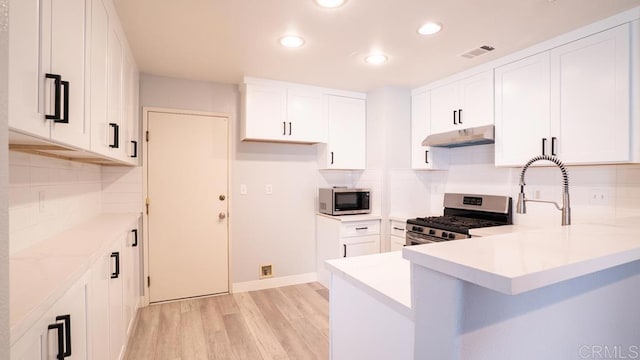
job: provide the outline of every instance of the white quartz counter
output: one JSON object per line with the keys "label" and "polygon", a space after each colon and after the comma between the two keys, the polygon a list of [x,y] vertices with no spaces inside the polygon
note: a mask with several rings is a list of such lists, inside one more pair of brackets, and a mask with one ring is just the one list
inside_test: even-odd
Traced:
{"label": "white quartz counter", "polygon": [[403,249],[403,257],[420,266],[506,294],[517,294],[624,264],[640,259],[640,216],[599,222],[521,231],[464,240],[407,247]]}
{"label": "white quartz counter", "polygon": [[399,251],[371,255],[337,259],[327,261],[325,266],[335,275],[340,276],[378,300],[410,319],[412,319],[411,302],[410,262],[404,259]]}
{"label": "white quartz counter", "polygon": [[346,215],[341,215],[337,216],[319,213],[317,215],[343,222],[365,221],[370,220],[381,220],[381,216],[379,215],[366,214]]}
{"label": "white quartz counter", "polygon": [[64,293],[69,287],[84,275],[101,254],[107,252],[106,247],[113,243],[126,229],[137,221],[139,214],[104,214],[69,230],[43,241],[32,247],[19,252],[10,257],[10,311],[11,343],[20,338]]}
{"label": "white quartz counter", "polygon": [[478,237],[506,234],[520,232],[529,230],[533,230],[540,229],[540,227],[536,227],[524,225],[504,225],[500,226],[488,227],[482,228],[470,229],[468,233],[472,236],[480,236]]}

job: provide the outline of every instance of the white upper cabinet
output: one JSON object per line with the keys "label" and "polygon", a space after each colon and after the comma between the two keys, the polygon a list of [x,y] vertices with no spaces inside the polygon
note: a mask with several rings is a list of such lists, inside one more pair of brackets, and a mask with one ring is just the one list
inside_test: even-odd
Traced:
{"label": "white upper cabinet", "polygon": [[542,153],[544,147],[549,145],[550,137],[550,85],[549,52],[545,52],[499,67],[495,69],[495,165],[500,166],[522,166],[531,158]]}
{"label": "white upper cabinet", "polygon": [[366,100],[364,99],[336,96],[331,95],[329,98],[329,135],[328,144],[321,144],[319,147],[319,167],[325,169],[366,169]]}
{"label": "white upper cabinet", "polygon": [[412,95],[411,106],[411,145],[412,157],[411,159],[412,169],[423,170],[427,170],[444,169],[448,168],[449,153],[448,149],[433,147],[422,146],[422,142],[431,132],[431,100],[429,92]]}
{"label": "white upper cabinet", "polygon": [[327,141],[327,116],[328,96],[317,90],[313,90],[293,88],[287,89],[287,120],[288,130],[285,136],[290,136],[296,139],[296,141],[314,143]]}
{"label": "white upper cabinet", "polygon": [[431,134],[440,133],[485,125],[490,125],[494,123],[493,100],[493,71],[489,70],[455,82],[431,89]]}
{"label": "white upper cabinet", "polygon": [[9,61],[10,70],[9,85],[9,127],[14,130],[80,148],[88,148],[90,142],[88,121],[85,117],[85,13],[88,8],[84,0],[12,0],[10,4],[11,8],[11,23]]}
{"label": "white upper cabinet", "polygon": [[[631,147],[630,86],[630,24],[625,24],[495,69],[496,95],[496,154],[495,161],[497,166],[521,166],[534,156],[543,154],[558,156],[565,164],[600,164],[633,161]],[[637,71],[637,64],[631,71]]]}
{"label": "white upper cabinet", "polygon": [[318,88],[278,82],[260,81],[256,83],[248,82],[243,85],[243,107],[242,140],[305,143],[327,142],[327,96]]}
{"label": "white upper cabinet", "polygon": [[134,61],[127,51],[126,40],[120,31],[118,19],[107,1],[99,0],[92,0],[91,17],[90,21],[91,31],[91,88],[90,99],[91,127],[91,150],[109,157],[134,165],[138,163],[137,157],[139,148],[138,141],[138,73]]}
{"label": "white upper cabinet", "polygon": [[[551,69],[551,125],[552,146],[551,153],[570,164],[581,164],[630,161],[630,132],[631,128],[630,113],[630,24],[625,24],[554,49],[550,51]],[[633,70],[638,71],[637,61]]]}
{"label": "white upper cabinet", "polygon": [[11,145],[27,145],[45,155],[50,154],[102,163],[114,161],[127,164],[137,165],[137,149],[132,141],[138,142],[138,73],[116,13],[110,0],[11,0],[11,22],[9,62],[9,127],[11,131],[10,141]]}

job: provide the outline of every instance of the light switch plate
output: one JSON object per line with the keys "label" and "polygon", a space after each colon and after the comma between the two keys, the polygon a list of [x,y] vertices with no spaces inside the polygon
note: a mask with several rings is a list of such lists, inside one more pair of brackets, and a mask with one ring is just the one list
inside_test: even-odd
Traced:
{"label": "light switch plate", "polygon": [[240,187],[240,194],[243,195],[247,195],[247,185],[245,184],[241,184]]}

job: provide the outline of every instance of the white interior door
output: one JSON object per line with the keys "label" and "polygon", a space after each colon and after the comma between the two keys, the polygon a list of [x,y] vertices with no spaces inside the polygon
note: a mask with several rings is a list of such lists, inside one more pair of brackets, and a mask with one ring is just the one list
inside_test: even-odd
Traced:
{"label": "white interior door", "polygon": [[147,194],[149,201],[148,228],[150,286],[149,290],[150,302],[155,302],[228,292],[228,229],[227,225],[228,157],[228,119],[214,116],[158,112],[148,112],[147,123],[149,138],[147,149]]}

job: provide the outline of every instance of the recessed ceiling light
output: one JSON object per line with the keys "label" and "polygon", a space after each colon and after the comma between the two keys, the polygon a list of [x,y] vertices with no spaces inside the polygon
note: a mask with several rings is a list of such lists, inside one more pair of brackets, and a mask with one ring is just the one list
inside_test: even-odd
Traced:
{"label": "recessed ceiling light", "polygon": [[373,54],[366,57],[365,60],[366,63],[374,65],[377,65],[385,63],[388,59],[389,58],[385,55],[381,54]]}
{"label": "recessed ceiling light", "polygon": [[431,35],[437,33],[442,29],[442,25],[432,22],[428,22],[424,24],[418,29],[418,33],[422,35]]}
{"label": "recessed ceiling light", "polygon": [[293,35],[289,35],[287,36],[283,36],[280,40],[280,44],[285,47],[290,48],[298,48],[302,46],[305,42],[303,38],[299,36]]}
{"label": "recessed ceiling light", "polygon": [[315,0],[316,4],[323,7],[330,8],[334,8],[338,7],[342,5],[347,1],[345,0]]}

